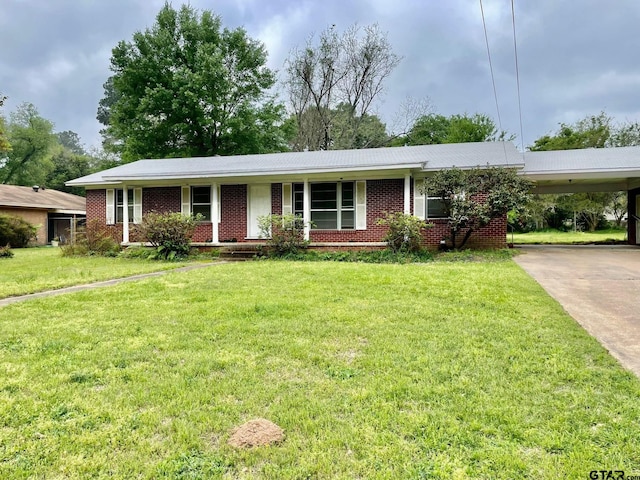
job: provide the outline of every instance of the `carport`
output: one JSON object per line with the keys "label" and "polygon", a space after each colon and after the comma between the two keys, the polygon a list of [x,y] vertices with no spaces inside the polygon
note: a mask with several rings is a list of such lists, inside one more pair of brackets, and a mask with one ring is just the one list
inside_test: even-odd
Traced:
{"label": "carport", "polygon": [[626,191],[628,196],[627,235],[629,245],[640,245],[640,147],[626,147],[570,150],[535,152],[528,152],[524,154],[525,166],[522,173],[535,182],[533,193],[544,194],[577,193],[582,192],[609,192]]}

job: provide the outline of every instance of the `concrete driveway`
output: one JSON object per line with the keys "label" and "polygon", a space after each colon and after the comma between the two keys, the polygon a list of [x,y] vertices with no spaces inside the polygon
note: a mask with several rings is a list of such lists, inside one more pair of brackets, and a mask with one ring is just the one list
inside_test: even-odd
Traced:
{"label": "concrete driveway", "polygon": [[640,247],[626,246],[526,246],[519,249],[521,253],[513,259],[563,306],[565,310],[607,349],[624,366],[640,377]]}

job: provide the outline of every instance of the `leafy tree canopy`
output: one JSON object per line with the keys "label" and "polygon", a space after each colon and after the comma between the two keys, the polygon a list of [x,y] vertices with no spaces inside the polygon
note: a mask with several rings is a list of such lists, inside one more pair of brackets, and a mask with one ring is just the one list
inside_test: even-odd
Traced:
{"label": "leafy tree canopy", "polygon": [[208,11],[199,12],[185,4],[177,12],[166,2],[151,29],[135,33],[131,42],[122,41],[112,50],[111,67],[113,75],[105,84],[105,95],[98,108],[98,118],[104,125],[105,148],[121,153],[124,162],[142,158],[205,156],[220,154],[264,153],[281,150],[285,147],[278,128],[285,110],[265,94],[275,83],[274,73],[265,66],[267,54],[263,44],[250,38],[242,28],[231,30],[221,27],[221,18]]}
{"label": "leafy tree canopy", "polygon": [[513,140],[514,136],[510,136],[505,132],[499,132],[495,122],[487,115],[477,113],[472,115],[466,114],[462,115],[458,114],[447,116],[436,114],[424,115],[417,120],[406,136],[399,137],[394,140],[394,145],[422,145],[452,143],[483,142],[502,140]]}
{"label": "leafy tree canopy", "polygon": [[[386,132],[386,126],[377,115],[367,114],[354,118],[351,109],[347,104],[342,103],[326,114],[332,119],[329,129],[329,149],[336,150],[370,148],[376,148],[388,145],[389,137]],[[325,148],[325,131],[321,124],[322,120],[316,109],[310,107],[300,115],[291,115],[282,127],[290,149],[295,151],[310,150],[320,150]]]}
{"label": "leafy tree canopy", "polygon": [[588,116],[578,121],[574,124],[569,124],[561,123],[556,133],[552,135],[544,135],[536,140],[529,150],[534,151],[564,150],[571,149],[596,148],[602,148],[606,146],[612,131],[612,119],[602,111],[600,114]]}
{"label": "leafy tree canopy", "polygon": [[[11,146],[7,137],[5,129],[6,129],[5,122],[4,118],[0,114],[0,154],[7,151],[11,150]],[[6,97],[0,94],[0,107],[2,107],[6,98]]]}
{"label": "leafy tree canopy", "polygon": [[8,128],[8,137],[12,147],[0,164],[0,183],[9,184],[26,185],[43,184],[47,174],[52,168],[51,157],[51,150],[56,142],[53,132],[53,124],[49,121],[40,116],[34,104],[24,103],[16,111],[11,113]]}
{"label": "leafy tree canopy", "polygon": [[450,230],[449,247],[455,249],[463,247],[474,232],[490,223],[493,219],[502,217],[510,211],[523,209],[528,199],[531,182],[518,174],[514,169],[500,168],[493,168],[464,170],[455,168],[436,171],[432,176],[425,179],[424,190],[430,197],[438,197],[442,202]]}

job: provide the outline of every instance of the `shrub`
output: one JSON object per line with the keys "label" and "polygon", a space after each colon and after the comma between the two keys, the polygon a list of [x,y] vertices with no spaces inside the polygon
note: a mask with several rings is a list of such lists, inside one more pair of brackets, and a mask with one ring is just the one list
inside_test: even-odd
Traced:
{"label": "shrub", "polygon": [[310,243],[304,239],[304,225],[303,221],[300,217],[293,214],[286,214],[282,215],[272,214],[258,217],[258,223],[260,231],[260,237],[267,239],[267,244],[271,253],[277,256],[282,256],[290,254],[295,254],[307,248]]}
{"label": "shrub", "polygon": [[10,247],[11,246],[7,244],[6,246],[2,247],[0,247],[0,258],[9,258],[13,257],[14,254]]}
{"label": "shrub", "polygon": [[196,216],[185,216],[178,212],[162,213],[151,212],[143,217],[142,223],[135,228],[139,235],[153,246],[156,250],[155,258],[172,260],[185,257],[189,255],[190,245],[196,226],[196,222],[200,220],[200,215]]}
{"label": "shrub", "polygon": [[399,212],[393,213],[385,213],[385,217],[379,219],[377,223],[388,227],[388,230],[383,239],[387,244],[390,250],[394,252],[419,252],[422,248],[422,233],[424,229],[432,227],[432,224],[428,224],[424,221],[415,216]]}
{"label": "shrub", "polygon": [[120,250],[120,244],[113,238],[113,234],[109,228],[96,219],[89,222],[88,226],[78,228],[74,238],[70,239],[67,243],[61,246],[62,256],[86,256],[90,255],[103,256],[116,256]]}
{"label": "shrub", "polygon": [[15,248],[21,248],[26,247],[31,240],[35,239],[37,230],[36,227],[19,217],[7,215],[0,215],[0,245],[10,245]]}

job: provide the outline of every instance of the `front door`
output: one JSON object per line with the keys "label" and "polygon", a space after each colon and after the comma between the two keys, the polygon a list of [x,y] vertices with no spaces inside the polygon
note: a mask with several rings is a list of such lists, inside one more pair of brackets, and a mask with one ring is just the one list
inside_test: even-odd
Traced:
{"label": "front door", "polygon": [[271,184],[254,184],[248,186],[248,219],[247,226],[248,230],[247,235],[248,238],[259,238],[260,232],[258,224],[258,217],[271,214]]}

